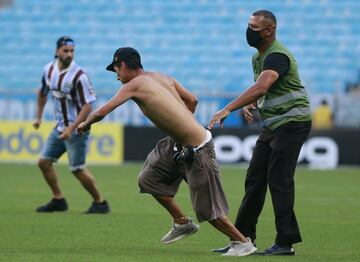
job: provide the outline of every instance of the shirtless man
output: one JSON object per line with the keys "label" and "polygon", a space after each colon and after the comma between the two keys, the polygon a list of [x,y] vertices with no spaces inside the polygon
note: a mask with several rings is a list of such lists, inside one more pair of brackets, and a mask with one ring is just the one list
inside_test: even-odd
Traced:
{"label": "shirtless man", "polygon": [[93,123],[100,121],[113,110],[130,99],[136,102],[143,113],[159,128],[166,132],[169,136],[159,141],[155,148],[148,156],[139,177],[139,185],[141,193],[149,193],[167,210],[174,220],[173,228],[160,240],[163,244],[172,243],[196,232],[199,226],[183,213],[173,199],[183,179],[187,181],[190,191],[192,206],[199,222],[207,221],[217,229],[229,237],[231,241],[231,247],[225,256],[245,256],[254,253],[256,249],[250,240],[242,235],[227,218],[228,206],[221,184],[219,169],[216,162],[214,148],[211,133],[198,123],[193,115],[197,102],[196,98],[175,79],[159,73],[147,72],[143,70],[139,53],[135,49],[127,47],[117,49],[114,55],[113,61],[106,69],[117,73],[118,79],[124,84],[119,90],[116,95],[90,115],[78,128],[79,133],[88,131]]}

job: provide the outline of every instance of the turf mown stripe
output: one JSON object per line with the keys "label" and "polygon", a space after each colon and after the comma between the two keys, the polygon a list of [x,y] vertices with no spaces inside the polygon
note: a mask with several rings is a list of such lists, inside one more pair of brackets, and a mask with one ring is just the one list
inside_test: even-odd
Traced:
{"label": "turf mown stripe", "polygon": [[[36,165],[0,164],[1,203],[0,208],[0,261],[162,261],[166,262],[175,261],[261,261],[360,261],[360,201],[360,189],[360,169],[339,169],[331,171],[317,171],[299,168],[296,173],[296,212],[304,242],[295,246],[296,255],[290,259],[286,258],[265,258],[261,257],[231,258],[224,258],[208,251],[228,244],[228,239],[205,223],[201,224],[199,232],[174,244],[162,246],[159,242],[162,236],[170,229],[171,220],[163,208],[158,205],[151,196],[138,193],[137,176],[142,163],[117,166],[90,166],[100,190],[111,205],[112,213],[105,215],[86,215],[82,213],[90,206],[91,199],[65,165],[57,165],[56,169],[59,173],[59,181],[70,208],[68,212],[51,214],[39,214],[34,211],[36,207],[48,201],[51,195]],[[229,216],[233,222],[243,194],[244,180],[246,169],[233,166],[223,166],[222,171],[223,184],[231,209]],[[264,209],[259,220],[257,245],[260,250],[270,245],[274,238],[274,220],[270,197],[268,194]],[[175,198],[187,215],[194,216],[191,206],[188,188],[184,182]],[[338,249],[341,242],[341,253]]]}

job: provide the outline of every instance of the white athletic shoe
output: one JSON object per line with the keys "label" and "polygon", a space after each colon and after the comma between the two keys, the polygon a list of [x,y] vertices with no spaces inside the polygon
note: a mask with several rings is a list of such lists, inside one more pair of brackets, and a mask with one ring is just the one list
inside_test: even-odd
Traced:
{"label": "white athletic shoe", "polygon": [[199,225],[195,224],[193,220],[194,219],[189,218],[189,221],[185,224],[178,224],[174,223],[171,229],[160,241],[163,244],[169,244],[191,235],[197,232],[199,228]]}
{"label": "white athletic shoe", "polygon": [[251,238],[247,238],[248,240],[249,241],[245,243],[238,241],[232,241],[228,252],[222,255],[223,256],[247,256],[255,252],[256,252],[257,249],[253,244],[250,239]]}

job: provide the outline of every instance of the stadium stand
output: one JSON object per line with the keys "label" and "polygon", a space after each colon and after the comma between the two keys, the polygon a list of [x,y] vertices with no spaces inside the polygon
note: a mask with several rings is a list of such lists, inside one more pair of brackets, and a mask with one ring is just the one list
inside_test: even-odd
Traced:
{"label": "stadium stand", "polygon": [[27,89],[32,90],[38,86],[42,67],[51,58],[55,48],[54,43],[60,35],[70,35],[75,39],[77,46],[76,59],[89,73],[97,89],[108,90],[118,85],[114,76],[105,71],[105,66],[111,59],[114,50],[120,46],[132,46],[137,48],[143,56],[143,64],[147,70],[159,70],[177,77],[188,89],[201,93],[238,93],[252,83],[251,59],[254,49],[248,47],[245,38],[245,32],[249,15],[257,9],[272,9],[278,18],[278,38],[290,48],[297,58],[303,81],[311,93],[329,93],[344,92],[346,82],[355,81],[360,67],[360,15],[360,1],[356,0],[339,1],[335,0],[321,0],[317,1],[303,0],[246,1],[228,0],[165,0],[115,0],[111,1],[101,0],[57,1],[13,0],[13,5],[0,8],[0,58],[0,88],[19,90]]}

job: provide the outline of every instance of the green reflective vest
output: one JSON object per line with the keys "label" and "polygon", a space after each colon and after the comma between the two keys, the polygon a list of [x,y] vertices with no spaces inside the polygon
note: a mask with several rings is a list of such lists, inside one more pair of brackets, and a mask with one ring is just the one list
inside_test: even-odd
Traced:
{"label": "green reflective vest", "polygon": [[284,76],[280,76],[277,80],[268,90],[266,94],[257,101],[258,108],[265,125],[272,130],[290,121],[297,121],[299,122],[311,120],[311,111],[309,102],[305,88],[301,84],[301,83],[296,62],[293,56],[282,44],[275,40],[262,55],[258,51],[253,57],[252,62],[254,74],[254,80],[256,81],[258,77],[263,70],[263,64],[266,57],[273,53],[281,53],[286,55],[289,59],[290,63],[290,67],[288,71]]}

